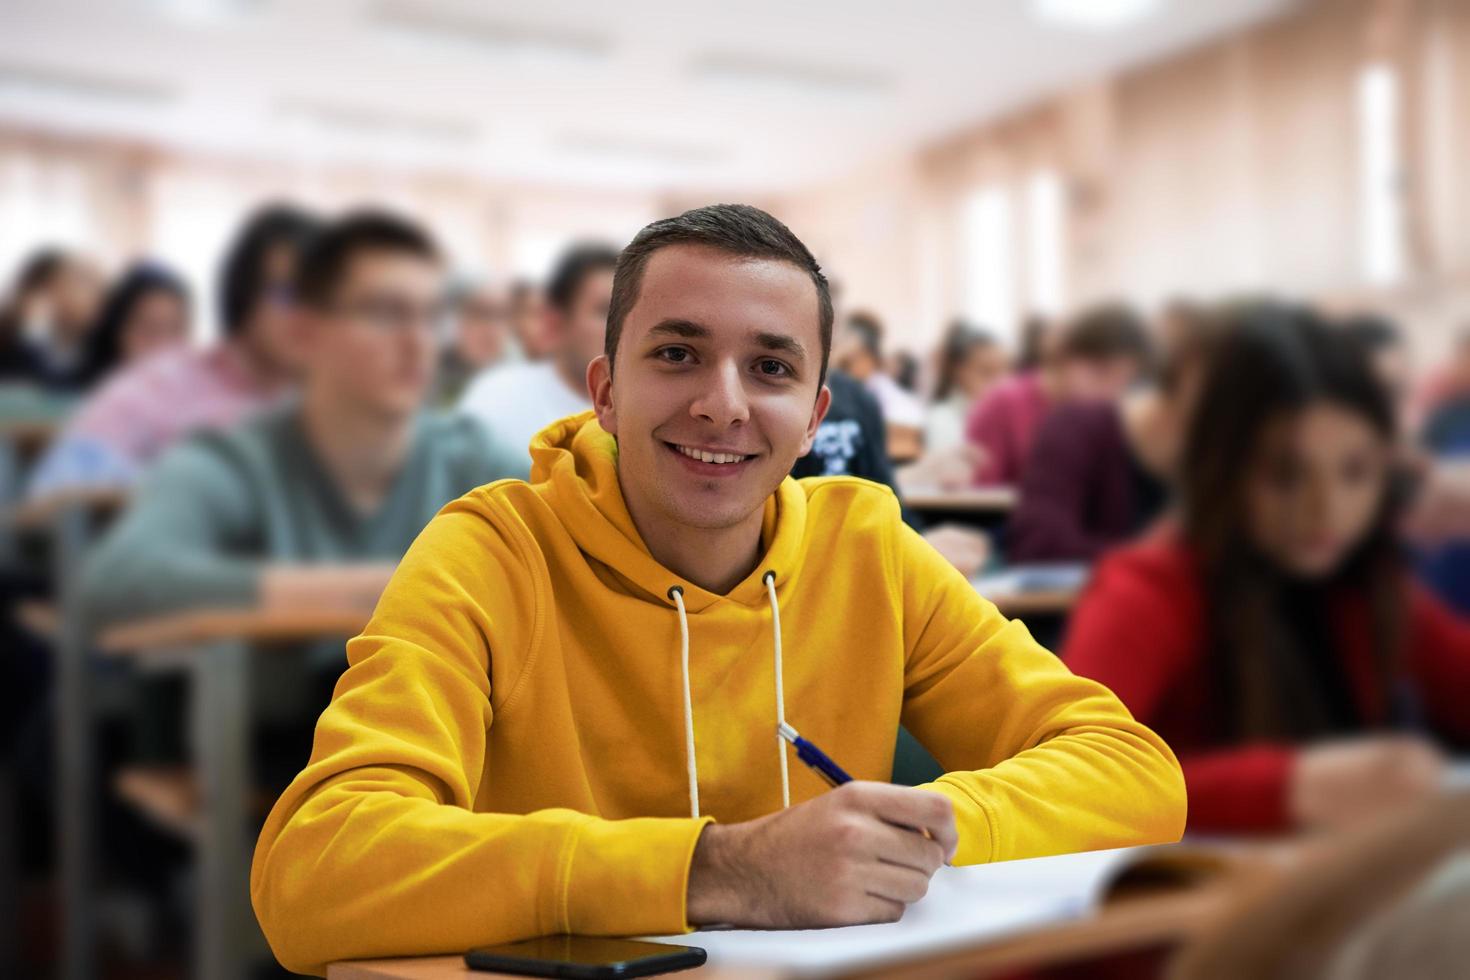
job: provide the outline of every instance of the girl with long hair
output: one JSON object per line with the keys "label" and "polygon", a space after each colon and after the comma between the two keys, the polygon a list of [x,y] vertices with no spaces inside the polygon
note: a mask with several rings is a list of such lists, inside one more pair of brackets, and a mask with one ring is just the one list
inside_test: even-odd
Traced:
{"label": "girl with long hair", "polygon": [[1391,401],[1359,345],[1308,311],[1263,304],[1230,312],[1212,353],[1179,463],[1177,520],[1101,561],[1073,619],[1063,657],[1074,671],[1106,683],[1179,754],[1189,788],[1191,831],[1264,831],[1348,823],[1439,791],[1444,771],[1442,744],[1470,744],[1470,630],[1410,579],[1395,529],[1402,495],[1395,473],[1395,418]]}

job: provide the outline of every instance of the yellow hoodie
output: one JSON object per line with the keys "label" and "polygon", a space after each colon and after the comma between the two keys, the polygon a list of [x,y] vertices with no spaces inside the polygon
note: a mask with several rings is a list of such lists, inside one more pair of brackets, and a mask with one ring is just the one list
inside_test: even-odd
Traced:
{"label": "yellow hoodie", "polygon": [[[276,955],[291,970],[319,973],[337,959],[450,952],[547,933],[656,934],[684,931],[688,864],[704,823],[745,821],[780,809],[784,797],[774,657],[777,625],[783,642],[784,716],[858,779],[888,780],[900,722],[951,772],[928,786],[953,800],[960,837],[957,864],[1179,839],[1186,820],[1184,783],[1173,753],[1103,686],[1073,675],[1017,622],[1009,621],[901,520],[890,490],[856,478],[786,479],[766,505],[760,565],[726,596],[709,593],[660,566],[642,543],[619,492],[615,442],[587,412],[547,427],[533,443],[533,483],[501,480],[449,504],[425,529],[401,563],[363,633],[347,645],[348,667],[318,725],[311,761],[276,804],[262,831],[252,867],[253,906]],[[669,589],[683,586],[695,766],[687,758],[681,616]],[[820,795],[827,786],[800,763],[789,765],[791,803]],[[698,818],[691,817],[690,769],[697,768]]]}

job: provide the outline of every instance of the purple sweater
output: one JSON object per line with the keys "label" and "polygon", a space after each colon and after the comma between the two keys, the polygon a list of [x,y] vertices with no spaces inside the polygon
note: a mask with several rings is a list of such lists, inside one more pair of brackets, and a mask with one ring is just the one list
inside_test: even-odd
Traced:
{"label": "purple sweater", "polygon": [[1071,403],[1058,406],[1041,423],[1022,477],[1019,501],[1008,527],[1007,550],[1011,562],[1090,561],[1107,548],[1129,538],[1154,517],[1161,504],[1161,487],[1147,487],[1148,478],[1141,478],[1126,439],[1118,406],[1111,403]]}

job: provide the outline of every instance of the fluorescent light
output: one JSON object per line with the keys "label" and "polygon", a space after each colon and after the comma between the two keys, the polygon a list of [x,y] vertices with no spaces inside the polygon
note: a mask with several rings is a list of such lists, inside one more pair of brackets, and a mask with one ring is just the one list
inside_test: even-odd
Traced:
{"label": "fluorescent light", "polygon": [[494,20],[448,7],[408,3],[403,0],[382,0],[370,7],[368,15],[375,31],[390,39],[435,49],[439,53],[453,51],[477,57],[491,57],[519,64],[560,68],[598,62],[608,57],[613,43],[607,37],[585,31]]}
{"label": "fluorescent light", "polygon": [[278,103],[276,113],[291,123],[302,123],[321,132],[345,137],[402,139],[460,144],[476,142],[481,134],[478,126],[469,120],[393,112],[373,107],[293,99]]}
{"label": "fluorescent light", "polygon": [[1066,28],[1102,31],[1119,29],[1142,19],[1156,11],[1162,0],[1032,0],[1032,12],[1038,19]]}
{"label": "fluorescent light", "polygon": [[736,85],[744,89],[761,88],[780,90],[782,94],[860,96],[873,96],[893,87],[892,77],[870,69],[779,60],[735,53],[710,52],[698,56],[689,63],[688,73],[700,81]]}
{"label": "fluorescent light", "polygon": [[78,71],[0,64],[0,89],[20,95],[60,98],[70,102],[158,105],[176,100],[179,94],[175,88],[160,81],[110,75],[87,71]]}
{"label": "fluorescent light", "polygon": [[555,140],[556,147],[579,155],[586,154],[647,162],[683,165],[701,165],[717,162],[730,156],[727,148],[712,144],[648,139],[611,133],[594,133],[575,132],[563,134]]}

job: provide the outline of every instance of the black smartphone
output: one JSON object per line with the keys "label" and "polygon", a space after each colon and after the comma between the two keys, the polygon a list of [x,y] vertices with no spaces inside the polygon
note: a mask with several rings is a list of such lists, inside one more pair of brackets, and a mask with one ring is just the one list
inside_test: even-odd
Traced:
{"label": "black smartphone", "polygon": [[697,967],[706,963],[706,952],[701,948],[624,939],[571,935],[551,935],[508,944],[473,949],[465,955],[465,962],[472,969],[532,976],[593,980],[641,977]]}

